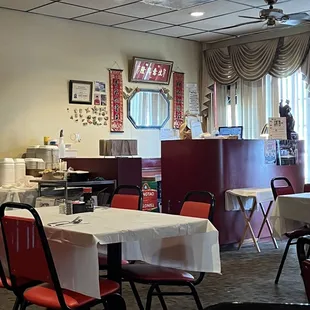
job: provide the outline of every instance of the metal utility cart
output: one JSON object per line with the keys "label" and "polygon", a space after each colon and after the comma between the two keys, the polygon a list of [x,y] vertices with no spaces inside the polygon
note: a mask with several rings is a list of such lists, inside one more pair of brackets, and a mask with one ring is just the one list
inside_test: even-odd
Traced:
{"label": "metal utility cart", "polygon": [[55,188],[64,187],[64,197],[67,202],[68,198],[68,188],[72,188],[77,187],[75,188],[92,187],[101,187],[107,185],[113,185],[113,189],[117,188],[116,187],[116,180],[91,181],[76,182],[72,182],[64,180],[31,180],[31,182],[39,183],[38,184],[38,196],[39,198],[42,194],[42,188]]}

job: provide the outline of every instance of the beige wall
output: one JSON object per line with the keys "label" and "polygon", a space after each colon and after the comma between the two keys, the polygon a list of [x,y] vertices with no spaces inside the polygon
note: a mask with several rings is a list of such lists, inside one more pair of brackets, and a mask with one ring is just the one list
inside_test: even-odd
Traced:
{"label": "beige wall", "polygon": [[[80,133],[83,141],[73,147],[79,150],[79,156],[98,156],[98,139],[121,138],[138,139],[139,149],[139,155],[143,157],[160,157],[160,151],[159,130],[136,130],[127,119],[126,110],[126,102],[124,102],[124,114],[125,130],[124,134],[110,134],[109,127],[82,126],[71,121],[66,108],[74,106],[68,104],[68,83],[69,79],[84,80],[101,80],[108,83],[108,69],[116,61],[123,70],[124,86],[129,86],[128,79],[128,60],[135,56],[172,60],[185,74],[185,83],[199,83],[200,44],[193,42],[128,31],[40,16],[0,9],[0,127],[1,131],[0,140],[0,157],[9,156],[17,156],[24,152],[27,145],[41,144],[44,136],[57,137],[60,129],[64,128],[66,142],[70,142],[69,136],[73,133]],[[159,88],[155,85],[141,85],[139,87]],[[187,101],[187,91],[185,91],[185,104]],[[171,128],[171,118],[167,125]]]}

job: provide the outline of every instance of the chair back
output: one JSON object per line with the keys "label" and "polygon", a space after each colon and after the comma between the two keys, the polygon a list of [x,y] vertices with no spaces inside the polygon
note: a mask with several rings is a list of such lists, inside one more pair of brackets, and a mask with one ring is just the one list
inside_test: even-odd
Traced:
{"label": "chair back", "polygon": [[246,302],[244,303],[235,302],[231,303],[222,303],[210,306],[204,309],[207,310],[250,310],[248,309],[255,310],[263,310],[261,309],[268,310],[305,310],[309,309],[309,305],[307,304],[287,304],[265,303],[256,303]]}
{"label": "chair back", "polygon": [[[310,241],[310,236],[302,236],[304,237],[300,237],[297,241],[297,255],[300,266],[301,272],[308,300],[309,303],[310,301],[310,260],[307,259],[309,251]],[[306,248],[307,245],[307,250]]]}
{"label": "chair back", "polygon": [[[276,177],[271,180],[271,188],[273,193],[274,199],[275,201],[279,195],[285,195],[294,194],[295,192],[293,187],[291,183],[288,178],[284,177]],[[281,183],[281,186],[277,186],[276,183]]]}
{"label": "chair back", "polygon": [[142,193],[141,189],[137,186],[129,185],[122,185],[117,187],[112,197],[111,203],[111,207],[114,208],[124,209],[131,210],[142,210]]}
{"label": "chair back", "polygon": [[[201,218],[209,219],[212,223],[213,219],[213,218],[215,203],[215,199],[214,195],[207,191],[191,191],[186,194],[181,210],[180,215],[185,216]],[[199,201],[194,200],[194,198],[198,198],[199,196]]]}
{"label": "chair back", "polygon": [[[35,281],[46,282],[53,285],[57,294],[60,304],[63,309],[67,309],[63,296],[53,259],[40,217],[35,209],[29,205],[18,203],[6,203],[0,206],[0,217],[1,227],[9,272],[13,290],[18,291],[18,287],[23,283],[19,283],[19,279],[27,279]],[[31,213],[32,218],[26,218],[5,215],[5,208],[13,208],[26,210]]]}

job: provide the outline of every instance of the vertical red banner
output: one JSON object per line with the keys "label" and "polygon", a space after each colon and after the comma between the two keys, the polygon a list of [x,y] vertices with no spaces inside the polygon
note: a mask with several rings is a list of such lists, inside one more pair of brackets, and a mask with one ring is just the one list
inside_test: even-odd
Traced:
{"label": "vertical red banner", "polygon": [[110,69],[109,71],[110,93],[110,131],[113,132],[122,132],[124,131],[123,126],[123,83],[122,74],[123,70]]}
{"label": "vertical red banner", "polygon": [[184,73],[174,72],[173,75],[173,128],[175,129],[179,129],[184,120]]}

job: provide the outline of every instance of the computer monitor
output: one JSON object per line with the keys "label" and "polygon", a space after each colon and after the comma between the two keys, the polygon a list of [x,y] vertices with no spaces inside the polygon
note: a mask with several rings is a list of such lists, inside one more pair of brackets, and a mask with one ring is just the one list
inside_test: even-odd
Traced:
{"label": "computer monitor", "polygon": [[230,127],[219,127],[219,135],[222,136],[230,136],[230,135],[234,136],[238,136],[238,139],[242,139],[243,135],[243,126],[234,126]]}

